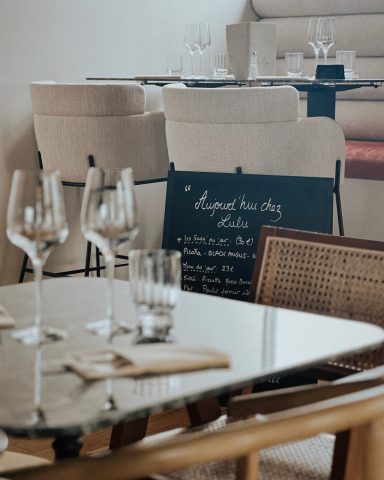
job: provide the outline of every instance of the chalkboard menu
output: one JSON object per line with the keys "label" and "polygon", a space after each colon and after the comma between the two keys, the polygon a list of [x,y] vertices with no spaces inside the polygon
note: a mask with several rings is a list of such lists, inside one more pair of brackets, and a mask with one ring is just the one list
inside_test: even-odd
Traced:
{"label": "chalkboard menu", "polygon": [[188,172],[170,170],[168,179],[163,244],[164,248],[176,249],[182,251],[182,290],[203,293],[241,300],[247,300],[250,287],[253,265],[256,254],[259,232],[262,225],[270,225],[324,233],[332,233],[333,201],[333,179],[327,178],[292,177],[240,174]]}

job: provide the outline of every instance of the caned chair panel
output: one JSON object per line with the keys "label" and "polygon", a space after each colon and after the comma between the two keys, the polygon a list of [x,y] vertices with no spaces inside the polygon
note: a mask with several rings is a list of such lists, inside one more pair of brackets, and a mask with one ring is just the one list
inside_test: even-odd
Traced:
{"label": "caned chair panel", "polygon": [[[261,304],[363,321],[384,327],[384,244],[380,243],[319,234],[300,232],[292,230],[263,227],[254,274],[252,300]],[[361,370],[384,364],[384,347],[372,351],[342,359],[336,364],[355,370]]]}
{"label": "caned chair panel", "polygon": [[[300,441],[295,441],[259,451],[259,480],[329,480],[331,473],[335,435],[323,434]],[[211,462],[192,466],[166,475],[154,475],[150,477],[155,480],[236,480],[236,460],[231,460]],[[194,433],[197,435],[212,432],[219,432],[235,421],[224,416],[206,425],[187,430],[188,434]]]}

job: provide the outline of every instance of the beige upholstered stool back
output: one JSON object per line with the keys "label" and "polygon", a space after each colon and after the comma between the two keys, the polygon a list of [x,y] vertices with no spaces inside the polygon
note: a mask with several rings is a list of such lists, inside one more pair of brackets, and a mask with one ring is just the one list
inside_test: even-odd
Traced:
{"label": "beige upholstered stool back", "polygon": [[[251,297],[256,303],[363,321],[384,327],[384,243],[366,240],[355,239],[270,227],[262,227],[255,266]],[[358,370],[370,368],[384,364],[384,346],[370,352],[343,359],[342,366]]]}
{"label": "beige upholstered stool back", "polygon": [[336,159],[344,160],[344,136],[336,122],[327,118],[298,119],[298,93],[292,86],[277,87],[229,88],[204,89],[167,87],[163,89],[163,94],[167,140],[170,161],[174,162],[177,170],[232,172],[240,165],[245,173],[255,173],[262,174],[333,177],[335,172],[335,163]]}
{"label": "beige upholstered stool back", "polygon": [[138,84],[59,84],[48,82],[31,83],[30,89],[37,144],[42,156],[44,169],[57,169],[61,171],[63,180],[70,182],[84,182],[88,165],[87,155],[93,155],[97,166],[104,167],[133,167],[135,181],[140,181],[167,177],[168,157],[165,137],[164,116],[162,112],[145,113],[145,95],[143,87]]}

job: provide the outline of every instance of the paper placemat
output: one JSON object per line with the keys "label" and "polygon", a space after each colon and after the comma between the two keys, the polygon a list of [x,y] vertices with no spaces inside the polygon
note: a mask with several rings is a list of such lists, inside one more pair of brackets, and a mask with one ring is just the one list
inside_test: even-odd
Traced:
{"label": "paper placemat", "polygon": [[104,350],[85,353],[72,354],[66,362],[66,366],[86,380],[95,380],[112,377],[132,376],[131,377],[149,374],[165,374],[212,368],[227,368],[230,364],[228,355],[211,349],[176,345],[164,343],[164,344],[135,345],[125,349]]}
{"label": "paper placemat", "polygon": [[1,305],[0,306],[0,329],[4,329],[13,328],[15,327],[15,321],[10,315],[5,308]]}

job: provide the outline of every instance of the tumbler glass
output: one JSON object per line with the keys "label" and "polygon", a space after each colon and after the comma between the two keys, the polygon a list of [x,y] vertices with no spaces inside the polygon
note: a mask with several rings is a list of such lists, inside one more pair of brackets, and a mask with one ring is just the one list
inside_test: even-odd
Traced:
{"label": "tumbler glass", "polygon": [[285,53],[285,62],[287,75],[290,77],[296,78],[301,77],[303,69],[303,53],[293,52],[295,53]]}
{"label": "tumbler glass", "polygon": [[212,62],[213,78],[218,79],[225,79],[227,74],[228,74],[228,69],[227,54],[225,53],[213,53],[212,56]]}
{"label": "tumbler glass", "polygon": [[167,56],[167,73],[171,75],[181,75],[183,70],[183,55],[178,53],[172,53]]}
{"label": "tumbler glass", "polygon": [[356,51],[336,51],[336,64],[340,64],[344,65],[344,73],[345,79],[353,79],[354,77],[355,71]]}
{"label": "tumbler glass", "polygon": [[137,311],[138,323],[138,331],[135,343],[172,342],[172,336],[170,332],[173,325],[172,311],[177,302],[181,287],[181,255],[179,251],[159,249],[160,250],[134,250],[130,252],[129,278],[132,298]]}

